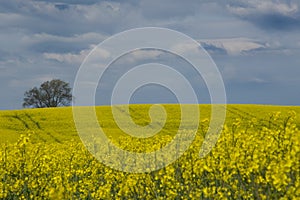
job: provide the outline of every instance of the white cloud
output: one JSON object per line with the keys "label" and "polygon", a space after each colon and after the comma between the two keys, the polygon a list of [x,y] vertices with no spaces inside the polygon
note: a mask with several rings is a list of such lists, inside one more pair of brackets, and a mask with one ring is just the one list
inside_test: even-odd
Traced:
{"label": "white cloud", "polygon": [[246,5],[247,6],[237,6],[227,5],[227,7],[231,12],[240,16],[246,16],[251,15],[257,13],[263,13],[267,14],[272,13],[277,13],[286,16],[293,17],[298,11],[298,5],[295,3],[289,3],[276,1],[266,0],[263,1],[259,0],[253,0],[249,1],[240,1]]}
{"label": "white cloud", "polygon": [[89,49],[86,49],[81,51],[77,54],[69,53],[57,54],[59,53],[44,53],[43,56],[47,59],[52,59],[63,63],[64,62],[72,64],[81,64],[86,57],[88,56],[91,51],[93,51],[93,57],[97,57],[97,59],[106,59],[110,57],[110,52],[109,52],[106,50],[99,48],[95,48],[95,45],[91,45]]}
{"label": "white cloud", "polygon": [[53,80],[51,79],[56,78],[52,76],[54,75],[47,74],[49,75],[39,75],[38,77],[22,80],[15,79],[9,80],[8,86],[10,87],[14,87],[16,88],[20,87],[24,87],[24,85],[30,87],[37,86],[42,83],[46,81]]}
{"label": "white cloud", "polygon": [[[155,26],[169,28],[182,32],[194,38],[206,39],[199,41],[213,53],[217,53],[235,56],[215,56],[217,65],[221,67],[226,80],[234,80],[242,76],[240,83],[247,81],[254,77],[259,77],[250,80],[257,82],[265,80],[275,83],[271,77],[280,77],[282,83],[291,79],[295,80],[295,87],[289,91],[295,91],[299,84],[297,77],[299,73],[299,33],[300,23],[299,0],[238,0],[220,1],[214,0],[168,1],[122,1],[118,0],[108,1],[86,0],[29,0],[25,1],[19,0],[0,1],[0,81],[2,86],[8,86],[10,81],[15,86],[13,94],[5,87],[1,87],[2,93],[1,98],[5,98],[7,103],[1,102],[0,109],[17,108],[21,104],[16,95],[21,98],[25,89],[56,76],[71,82],[75,77],[77,68],[72,66],[79,66],[94,46],[89,45],[97,44],[112,35],[131,28],[147,26]],[[132,65],[132,62],[154,59],[162,60],[166,58],[163,52],[153,51],[136,51],[124,58],[124,65],[128,58],[128,65]],[[97,70],[104,58],[111,59],[110,53],[100,50],[97,54],[101,55],[93,69]],[[184,44],[176,48],[184,52],[192,53],[197,48]],[[244,96],[243,90],[237,91],[231,90],[235,96]],[[286,95],[285,102],[295,98],[291,98]],[[120,65],[125,67],[120,59]],[[269,93],[262,88],[263,93]],[[252,95],[255,99],[257,95]]]}
{"label": "white cloud", "polygon": [[266,83],[270,82],[266,80],[261,78],[259,78],[255,77],[251,79],[248,81],[260,84]]}
{"label": "white cloud", "polygon": [[52,35],[53,34],[42,33],[24,36],[22,39],[22,42],[26,44],[32,44],[44,42],[53,42],[60,43],[58,42],[71,43],[85,43],[96,42],[100,42],[107,38],[108,36],[104,34],[92,32],[86,32],[88,33],[80,34],[68,37],[64,36]]}
{"label": "white cloud", "polygon": [[50,59],[55,60],[60,62],[73,63],[77,63],[75,64],[82,62],[84,58],[86,55],[81,54],[83,52],[80,52],[80,54],[74,54],[69,53],[65,54],[49,53],[45,53],[43,54],[46,59]]}
{"label": "white cloud", "polygon": [[223,49],[227,54],[232,55],[237,55],[248,52],[253,50],[264,49],[268,47],[268,43],[264,44],[256,40],[251,39],[247,38],[232,38],[228,39],[216,39],[204,40],[200,40],[200,43],[204,45],[208,45],[214,47],[218,49]]}
{"label": "white cloud", "polygon": [[177,44],[172,47],[171,50],[180,54],[187,53],[185,52],[196,53],[196,55],[199,51],[198,47],[196,47],[198,46],[194,44],[196,43],[179,43],[181,44]]}
{"label": "white cloud", "polygon": [[131,54],[126,55],[124,59],[122,59],[122,62],[132,63],[144,60],[150,59],[154,59],[163,54],[165,53],[159,50],[137,50],[130,53]]}
{"label": "white cloud", "polygon": [[21,14],[11,13],[1,13],[0,11],[0,27],[4,27],[11,26],[13,24],[24,21],[24,16],[20,15]]}

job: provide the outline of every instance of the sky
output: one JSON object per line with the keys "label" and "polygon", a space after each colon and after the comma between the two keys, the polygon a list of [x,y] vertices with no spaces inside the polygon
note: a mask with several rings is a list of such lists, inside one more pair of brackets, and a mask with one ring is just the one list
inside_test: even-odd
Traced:
{"label": "sky", "polygon": [[[59,78],[73,85],[78,70],[83,61],[95,46],[114,35],[133,28],[152,27],[166,28],[178,31],[198,41],[209,54],[217,66],[222,76],[226,90],[227,104],[257,104],[300,105],[300,2],[296,0],[219,0],[189,0],[185,1],[177,0],[130,0],[126,1],[116,0],[107,1],[85,0],[0,0],[0,110],[21,109],[25,91],[48,80]],[[205,94],[205,84],[200,78],[196,79],[192,76],[187,63],[172,55],[151,50],[134,52],[116,61],[102,83],[99,84],[96,96],[96,104],[110,104],[108,90],[111,86],[109,80],[115,79],[129,66],[155,61],[171,66],[183,72],[195,87],[200,103],[209,103],[209,94]],[[166,88],[153,85],[147,85],[138,89],[131,99],[131,103],[176,103],[176,96]]]}

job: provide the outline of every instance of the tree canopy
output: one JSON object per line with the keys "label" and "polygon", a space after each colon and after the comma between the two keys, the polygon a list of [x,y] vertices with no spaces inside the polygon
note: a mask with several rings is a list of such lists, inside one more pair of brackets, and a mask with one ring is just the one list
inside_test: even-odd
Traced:
{"label": "tree canopy", "polygon": [[23,107],[36,108],[53,107],[66,106],[71,104],[72,98],[71,87],[70,89],[69,83],[63,81],[59,79],[53,79],[53,80],[42,83],[39,88],[35,87],[25,92],[24,96],[24,100]]}

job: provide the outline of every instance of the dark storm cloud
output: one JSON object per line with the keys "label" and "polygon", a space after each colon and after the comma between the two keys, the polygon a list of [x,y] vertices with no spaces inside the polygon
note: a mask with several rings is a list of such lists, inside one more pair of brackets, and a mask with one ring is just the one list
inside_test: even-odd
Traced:
{"label": "dark storm cloud", "polygon": [[[122,31],[137,27],[154,26],[169,28],[182,32],[200,42],[213,58],[221,71],[229,92],[229,102],[243,103],[247,100],[243,97],[253,95],[247,99],[257,103],[265,99],[264,103],[292,103],[289,90],[297,91],[300,82],[298,78],[300,61],[299,56],[300,41],[299,36],[299,1],[267,0],[263,1],[255,0],[232,0],[228,1],[192,0],[186,1],[176,0],[154,1],[144,0],[131,0],[127,1],[115,0],[102,1],[92,0],[0,0],[0,83],[1,87],[0,100],[0,109],[15,109],[20,108],[24,90],[52,78],[61,78],[73,84],[76,73],[81,63],[94,46],[111,36]],[[139,55],[131,59],[140,59],[143,55]],[[296,93],[293,97],[300,98],[300,94]],[[282,94],[280,99],[274,99]],[[138,98],[142,102],[142,95]],[[255,91],[261,96],[255,95]]]}
{"label": "dark storm cloud", "polygon": [[54,3],[43,1],[21,1],[14,0],[10,1],[5,1],[0,7],[0,11],[4,22],[0,25],[2,28],[15,27],[28,30],[29,32],[54,34],[55,35],[62,35],[69,36],[89,32],[92,30],[111,34],[118,29],[126,17],[128,12],[123,9],[120,9],[120,4],[115,2],[101,1],[95,4],[90,5],[88,4],[70,4]]}
{"label": "dark storm cloud", "polygon": [[75,4],[82,5],[91,5],[99,2],[99,0],[32,0],[35,2],[42,2],[51,3],[55,5],[77,5]]}
{"label": "dark storm cloud", "polygon": [[246,0],[242,1],[232,1],[227,6],[230,12],[244,20],[246,20],[263,29],[278,30],[288,31],[294,29],[300,29],[300,14],[299,5],[300,5],[299,1],[281,0],[277,1],[273,0],[257,1],[259,0]]}
{"label": "dark storm cloud", "polygon": [[227,54],[227,53],[226,49],[219,47],[215,46],[215,45],[203,42],[201,44],[203,48],[211,54]]}

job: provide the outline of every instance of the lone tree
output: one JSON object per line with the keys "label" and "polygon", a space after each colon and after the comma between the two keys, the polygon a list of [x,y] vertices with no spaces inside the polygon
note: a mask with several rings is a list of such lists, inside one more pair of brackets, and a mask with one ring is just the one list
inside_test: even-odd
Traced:
{"label": "lone tree", "polygon": [[30,90],[25,92],[24,97],[25,95],[24,100],[23,107],[37,108],[52,107],[66,106],[70,104],[72,100],[71,87],[70,89],[69,83],[67,83],[61,80],[57,79],[53,79],[53,80],[42,83],[39,88],[35,87]]}

